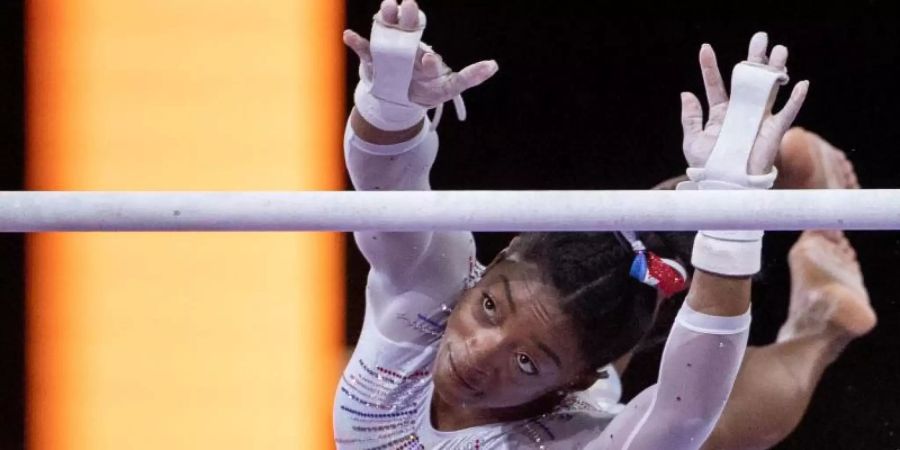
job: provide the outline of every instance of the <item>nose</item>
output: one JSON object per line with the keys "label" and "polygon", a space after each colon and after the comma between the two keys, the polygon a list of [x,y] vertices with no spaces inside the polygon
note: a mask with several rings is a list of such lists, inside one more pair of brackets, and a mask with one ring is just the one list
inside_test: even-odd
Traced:
{"label": "nose", "polygon": [[472,370],[483,373],[485,375],[495,372],[502,360],[500,356],[503,351],[503,344],[504,340],[503,335],[495,329],[489,329],[480,331],[469,339],[466,343],[469,358],[468,359]]}

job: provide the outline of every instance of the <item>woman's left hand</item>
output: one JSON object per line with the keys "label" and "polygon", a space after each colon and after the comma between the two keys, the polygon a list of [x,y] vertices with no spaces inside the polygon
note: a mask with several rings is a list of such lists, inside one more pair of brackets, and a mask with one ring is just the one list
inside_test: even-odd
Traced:
{"label": "woman's left hand", "polygon": [[[685,157],[690,167],[703,168],[717,141],[728,108],[729,98],[725,85],[718,67],[715,53],[709,44],[704,44],[700,49],[699,60],[709,107],[709,118],[704,127],[703,122],[703,109],[697,97],[689,92],[682,93],[682,123],[684,135],[683,148]],[[782,137],[794,121],[805,99],[809,85],[809,81],[801,81],[795,85],[789,99],[782,109],[776,114],[768,114],[761,125],[748,161],[748,174],[755,175],[767,174],[772,170]],[[750,42],[747,61],[766,65],[778,70],[786,71],[788,49],[781,45],[776,45],[767,57],[768,38],[764,32],[754,34]]]}

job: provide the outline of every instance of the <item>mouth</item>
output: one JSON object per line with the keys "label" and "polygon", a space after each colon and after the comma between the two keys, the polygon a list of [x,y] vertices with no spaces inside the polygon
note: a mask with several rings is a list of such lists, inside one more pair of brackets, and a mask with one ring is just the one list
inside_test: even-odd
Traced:
{"label": "mouth", "polygon": [[463,377],[461,373],[457,367],[453,357],[452,351],[448,350],[448,356],[450,368],[450,371],[453,377],[458,381],[465,387],[475,393],[480,393],[479,389],[476,388],[473,384]]}

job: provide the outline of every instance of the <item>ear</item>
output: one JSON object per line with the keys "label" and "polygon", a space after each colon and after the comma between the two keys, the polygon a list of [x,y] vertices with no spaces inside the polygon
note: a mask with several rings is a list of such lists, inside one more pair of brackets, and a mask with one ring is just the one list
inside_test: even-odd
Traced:
{"label": "ear", "polygon": [[485,271],[490,270],[492,267],[506,259],[509,254],[509,246],[497,253],[493,260],[486,266]]}

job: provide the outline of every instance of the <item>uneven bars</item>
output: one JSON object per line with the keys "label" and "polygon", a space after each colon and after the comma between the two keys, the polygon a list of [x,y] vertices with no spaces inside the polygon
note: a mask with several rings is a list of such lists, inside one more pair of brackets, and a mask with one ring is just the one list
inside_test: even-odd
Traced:
{"label": "uneven bars", "polygon": [[567,231],[745,229],[785,230],[815,229],[900,230],[900,190],[791,190],[757,191],[427,191],[355,192],[319,191],[297,192],[116,192],[12,191],[0,192],[0,232],[79,231],[309,231],[322,230],[345,231],[376,230],[391,231],[443,230],[498,231]]}

